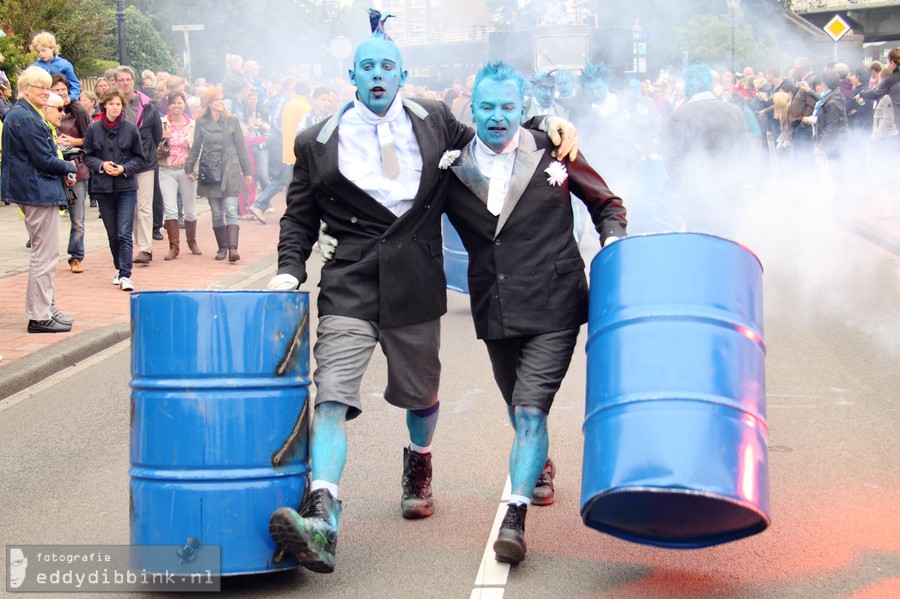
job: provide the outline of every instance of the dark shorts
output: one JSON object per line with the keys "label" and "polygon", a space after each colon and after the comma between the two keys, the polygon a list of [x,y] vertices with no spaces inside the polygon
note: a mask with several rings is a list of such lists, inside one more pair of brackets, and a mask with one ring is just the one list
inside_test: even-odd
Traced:
{"label": "dark shorts", "polygon": [[374,322],[343,316],[327,315],[319,318],[314,354],[316,365],[314,380],[316,387],[316,403],[335,402],[348,406],[348,420],[361,414],[360,385],[376,345],[380,344],[387,360],[388,382],[383,396],[391,405],[410,410],[427,409],[437,402],[440,373],[439,349],[440,345],[440,319],[400,327],[380,328]]}
{"label": "dark shorts", "polygon": [[535,406],[549,412],[556,393],[569,367],[577,339],[579,329],[575,328],[557,332],[499,340],[484,340],[492,365],[495,380],[507,405]]}

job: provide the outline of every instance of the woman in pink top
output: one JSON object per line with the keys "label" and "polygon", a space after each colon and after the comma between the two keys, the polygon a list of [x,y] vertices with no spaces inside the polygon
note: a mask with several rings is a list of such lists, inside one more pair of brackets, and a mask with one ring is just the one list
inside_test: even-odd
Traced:
{"label": "woman in pink top", "polygon": [[162,119],[163,127],[163,145],[168,141],[169,155],[160,159],[160,186],[164,203],[164,224],[168,236],[170,249],[164,260],[173,260],[179,255],[180,247],[177,198],[180,192],[183,204],[185,233],[187,244],[192,254],[203,255],[196,242],[196,201],[197,181],[191,181],[184,168],[194,138],[195,122],[184,113],[187,101],[184,92],[176,91],[167,97],[169,113]]}

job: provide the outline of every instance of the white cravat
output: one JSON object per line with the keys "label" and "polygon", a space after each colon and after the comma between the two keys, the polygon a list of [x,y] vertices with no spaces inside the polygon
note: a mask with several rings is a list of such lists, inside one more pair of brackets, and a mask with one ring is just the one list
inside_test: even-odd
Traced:
{"label": "white cravat", "polygon": [[478,169],[483,176],[489,180],[489,184],[487,208],[491,214],[497,216],[501,213],[509,188],[521,131],[517,131],[513,138],[500,153],[496,153],[485,144],[476,136],[474,143],[473,152]]}
{"label": "white cravat", "polygon": [[492,159],[487,207],[489,212],[495,216],[499,216],[502,210],[505,198],[508,191],[509,181],[506,175],[506,161],[510,154],[495,154]]}
{"label": "white cravat", "polygon": [[399,162],[393,136],[390,130],[389,123],[383,122],[376,125],[377,134],[381,151],[382,173],[385,178],[392,180],[396,180],[400,174],[400,169]]}

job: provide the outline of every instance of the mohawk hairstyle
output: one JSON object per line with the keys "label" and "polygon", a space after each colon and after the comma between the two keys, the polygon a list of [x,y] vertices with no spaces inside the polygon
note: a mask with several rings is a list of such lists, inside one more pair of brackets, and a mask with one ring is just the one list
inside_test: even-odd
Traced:
{"label": "mohawk hairstyle", "polygon": [[384,25],[388,18],[395,16],[390,14],[384,15],[374,8],[369,8],[368,11],[369,19],[373,37],[381,37],[388,41],[394,42],[392,38],[388,36],[384,29]]}

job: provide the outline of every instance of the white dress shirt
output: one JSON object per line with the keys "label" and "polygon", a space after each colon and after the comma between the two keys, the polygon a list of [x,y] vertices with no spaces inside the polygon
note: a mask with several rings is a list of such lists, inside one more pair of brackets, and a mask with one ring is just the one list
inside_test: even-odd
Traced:
{"label": "white dress shirt", "polygon": [[[521,131],[520,129],[500,153],[495,152],[476,136],[474,140],[473,153],[479,172],[490,181],[488,207],[490,211],[493,197],[498,196],[503,198],[504,203],[508,193]],[[499,210],[495,212],[495,216],[499,214]]]}
{"label": "white dress shirt", "polygon": [[[338,163],[341,173],[398,217],[409,210],[418,191],[422,169],[422,158],[409,116],[403,107],[399,92],[383,118],[376,115],[358,100],[341,117],[338,129],[339,138]],[[400,167],[400,174],[396,181],[383,177],[380,145],[376,127],[382,123],[388,123],[393,138]]]}

